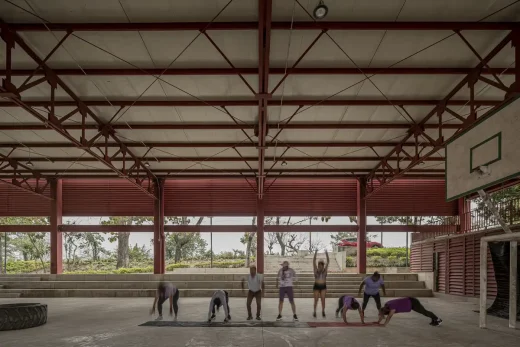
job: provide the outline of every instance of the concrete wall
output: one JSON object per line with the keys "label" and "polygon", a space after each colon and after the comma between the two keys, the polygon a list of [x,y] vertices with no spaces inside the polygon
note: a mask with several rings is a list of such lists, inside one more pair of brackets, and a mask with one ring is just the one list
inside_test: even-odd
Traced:
{"label": "concrete wall", "polygon": [[430,289],[435,292],[436,288],[435,289],[434,273],[432,272],[419,272],[418,275],[419,281],[423,281],[424,282],[427,289]]}
{"label": "concrete wall", "polygon": [[[407,267],[368,267],[367,270],[367,274],[371,274],[377,271],[382,274],[390,274],[405,273],[409,273],[411,268]],[[357,268],[355,267],[345,267],[343,271],[345,273],[357,273]]]}
{"label": "concrete wall", "polygon": [[342,271],[345,269],[346,259],[346,252],[336,252],[334,255],[336,261],[338,265],[340,271]]}

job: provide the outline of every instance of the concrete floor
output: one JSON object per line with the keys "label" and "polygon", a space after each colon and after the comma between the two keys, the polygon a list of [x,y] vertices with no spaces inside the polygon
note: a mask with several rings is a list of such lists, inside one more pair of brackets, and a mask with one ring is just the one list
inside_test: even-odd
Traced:
{"label": "concrete floor", "polygon": [[[0,347],[36,346],[118,347],[173,346],[196,347],[266,347],[333,346],[344,345],[366,347],[416,346],[420,347],[441,346],[445,347],[468,346],[519,346],[520,330],[507,329],[507,321],[489,316],[489,329],[483,331],[477,327],[478,314],[472,311],[478,308],[472,303],[429,298],[421,300],[425,306],[445,320],[441,327],[430,327],[428,319],[414,313],[397,315],[387,327],[319,328],[300,329],[292,328],[212,328],[142,327],[137,326],[151,319],[148,313],[153,301],[143,298],[130,299],[120,298],[61,298],[43,299],[16,299],[17,302],[39,302],[49,304],[48,323],[41,327],[18,331],[0,332]],[[180,305],[179,321],[200,321],[206,319],[209,300],[205,298],[181,298]],[[243,321],[246,317],[244,298],[232,298],[230,306],[233,321]],[[296,303],[300,321],[312,321],[312,301],[300,298]],[[274,320],[277,314],[277,299],[265,299],[263,315],[264,320]],[[318,321],[335,321],[333,307],[337,300],[328,300],[327,319],[318,318]],[[368,322],[376,319],[376,310],[373,300],[367,310]],[[286,320],[292,319],[288,302],[284,310]],[[358,321],[357,314],[349,312],[350,321]],[[13,299],[0,299],[0,304],[15,302]],[[216,319],[223,320],[222,311]]]}

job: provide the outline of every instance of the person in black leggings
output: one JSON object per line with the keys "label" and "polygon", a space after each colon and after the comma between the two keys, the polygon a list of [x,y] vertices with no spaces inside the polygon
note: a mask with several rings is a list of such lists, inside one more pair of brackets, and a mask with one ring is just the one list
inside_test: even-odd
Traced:
{"label": "person in black leggings", "polygon": [[175,320],[177,319],[178,309],[179,290],[171,283],[165,283],[161,282],[158,287],[154,301],[153,306],[150,313],[153,315],[155,314],[155,308],[157,303],[157,306],[159,315],[156,320],[163,320],[162,306],[165,301],[169,299],[170,307],[170,317],[175,313]]}
{"label": "person in black leggings", "polygon": [[360,285],[359,290],[358,296],[360,296],[362,290],[364,285],[363,303],[362,306],[363,313],[367,306],[370,297],[374,297],[378,311],[381,309],[381,302],[379,290],[381,287],[385,296],[386,296],[386,289],[384,285],[384,282],[377,270],[373,275],[364,279]]}
{"label": "person in black leggings", "polygon": [[387,316],[386,320],[384,324],[386,326],[389,322],[394,314],[399,313],[407,313],[413,311],[418,313],[431,319],[430,325],[434,326],[438,326],[442,324],[442,319],[436,316],[433,312],[429,311],[422,305],[418,299],[411,297],[406,297],[388,301],[380,311],[378,324]]}

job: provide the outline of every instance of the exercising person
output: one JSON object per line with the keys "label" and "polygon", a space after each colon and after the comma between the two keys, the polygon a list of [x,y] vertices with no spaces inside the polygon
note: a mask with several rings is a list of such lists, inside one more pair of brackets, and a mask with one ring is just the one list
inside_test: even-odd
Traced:
{"label": "exercising person", "polygon": [[[247,278],[248,288],[247,303],[246,303],[248,314],[247,320],[253,320],[251,306],[254,297],[255,298],[257,307],[256,314],[256,319],[261,321],[261,300],[262,296],[265,291],[265,286],[264,282],[263,275],[257,273],[256,265],[250,265],[250,273]],[[243,291],[244,289],[245,279],[242,279],[241,285]]]}
{"label": "exercising person", "polygon": [[279,314],[276,321],[280,321],[282,318],[281,314],[283,309],[284,299],[287,294],[292,309],[294,322],[299,320],[296,314],[296,309],[294,301],[293,281],[296,282],[296,275],[295,271],[291,268],[289,268],[289,261],[284,261],[281,265],[283,266],[279,271],[277,277],[276,287],[279,288]]}
{"label": "exercising person", "polygon": [[338,303],[338,307],[336,311],[336,318],[340,317],[339,316],[339,312],[342,311],[342,317],[345,324],[348,324],[346,316],[346,312],[350,309],[358,311],[360,316],[361,322],[363,324],[365,324],[364,319],[364,314],[358,301],[353,297],[345,295],[344,295],[339,298]]}
{"label": "exercising person", "polygon": [[229,296],[227,291],[223,290],[216,290],[212,296],[210,302],[208,314],[208,322],[210,322],[216,317],[215,308],[216,306],[218,312],[221,306],[225,307],[224,308],[225,317],[224,321],[225,323],[231,320],[229,305]]}
{"label": "exercising person", "polygon": [[414,311],[423,315],[431,319],[430,325],[435,326],[441,326],[442,320],[433,313],[425,309],[418,299],[411,297],[406,297],[404,298],[394,299],[387,302],[379,312],[379,316],[378,325],[384,318],[386,314],[387,317],[384,326],[388,324],[394,314],[399,313],[406,313]]}
{"label": "exercising person", "polygon": [[175,312],[175,320],[177,320],[178,308],[179,291],[173,284],[169,283],[160,282],[158,287],[150,314],[153,315],[155,314],[155,308],[157,303],[157,306],[159,315],[156,320],[163,320],[162,307],[164,302],[169,298],[170,308],[169,312],[171,317]]}
{"label": "exercising person", "polygon": [[362,307],[363,313],[367,306],[369,300],[372,296],[374,298],[378,311],[381,309],[381,300],[379,290],[381,287],[385,296],[386,296],[386,289],[384,285],[384,281],[378,272],[376,271],[373,275],[365,278],[361,283],[359,287],[358,295],[360,296],[362,288],[364,287],[363,302]]}
{"label": "exercising person", "polygon": [[327,260],[326,265],[323,260],[319,260],[318,264],[316,264],[317,253],[318,251],[316,250],[314,255],[313,262],[313,266],[315,281],[313,289],[314,299],[314,308],[313,317],[316,318],[316,310],[319,298],[321,298],[322,313],[322,317],[326,317],[325,310],[325,301],[327,290],[326,282],[327,272],[328,274],[329,256],[327,250],[325,250],[326,258]]}

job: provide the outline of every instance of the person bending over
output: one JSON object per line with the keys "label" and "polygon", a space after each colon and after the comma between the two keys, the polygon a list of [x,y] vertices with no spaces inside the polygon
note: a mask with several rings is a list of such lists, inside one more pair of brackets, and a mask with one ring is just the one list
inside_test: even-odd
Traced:
{"label": "person bending over", "polygon": [[[256,314],[256,319],[261,320],[261,299],[265,290],[263,275],[258,273],[255,264],[250,267],[250,273],[247,278],[248,288],[247,303],[246,303],[248,314],[247,320],[253,320],[251,306],[254,297],[255,298],[257,307]],[[241,285],[243,291],[244,289],[245,279],[242,279]]]}
{"label": "person bending over", "polygon": [[363,313],[367,306],[369,300],[372,296],[374,298],[378,311],[381,309],[381,302],[379,290],[381,287],[385,296],[386,296],[386,290],[383,279],[382,279],[380,274],[376,271],[373,275],[365,278],[360,285],[358,294],[359,296],[364,285],[363,303],[362,306]]}
{"label": "person bending over", "polygon": [[414,311],[423,315],[431,319],[430,325],[435,326],[441,326],[442,320],[433,313],[425,309],[418,299],[411,297],[406,297],[387,301],[381,310],[380,309],[379,318],[378,325],[384,318],[386,314],[387,317],[383,325],[386,326],[389,322],[395,313],[406,313]]}
{"label": "person bending over", "polygon": [[227,291],[223,290],[218,290],[214,292],[211,298],[210,303],[208,314],[208,322],[210,322],[216,317],[215,308],[216,307],[218,311],[222,305],[224,307],[225,317],[224,322],[229,322],[227,321],[231,320],[229,305],[229,296]]}
{"label": "person bending over", "polygon": [[175,320],[177,319],[178,309],[179,290],[171,283],[167,283],[161,282],[158,287],[150,314],[153,315],[155,314],[155,308],[157,303],[159,317],[155,320],[162,320],[163,318],[162,311],[163,313],[162,307],[164,302],[169,298],[170,308],[169,312],[171,317],[175,312]]}
{"label": "person bending over", "polygon": [[316,310],[319,298],[321,298],[322,316],[325,317],[325,301],[327,290],[326,282],[327,272],[328,274],[329,257],[328,253],[325,249],[326,258],[327,260],[326,264],[321,258],[317,265],[316,263],[317,253],[318,251],[316,250],[314,255],[313,262],[313,267],[315,279],[315,283],[313,288],[314,300],[314,308],[313,317],[316,318]]}
{"label": "person bending over", "polygon": [[350,296],[344,295],[339,298],[338,303],[338,307],[336,311],[336,318],[338,318],[338,315],[341,310],[342,312],[342,317],[345,324],[348,324],[346,316],[346,314],[349,309],[356,310],[358,311],[360,316],[361,322],[363,324],[365,324],[364,319],[364,314],[359,303],[355,298]]}
{"label": "person bending over", "polygon": [[292,309],[294,322],[299,320],[296,314],[296,309],[294,301],[293,281],[296,281],[296,275],[295,271],[291,268],[289,268],[289,261],[284,261],[281,265],[283,266],[279,271],[277,277],[276,287],[279,288],[279,314],[277,317],[277,321],[280,321],[282,318],[281,312],[282,314],[284,299],[287,294]]}

